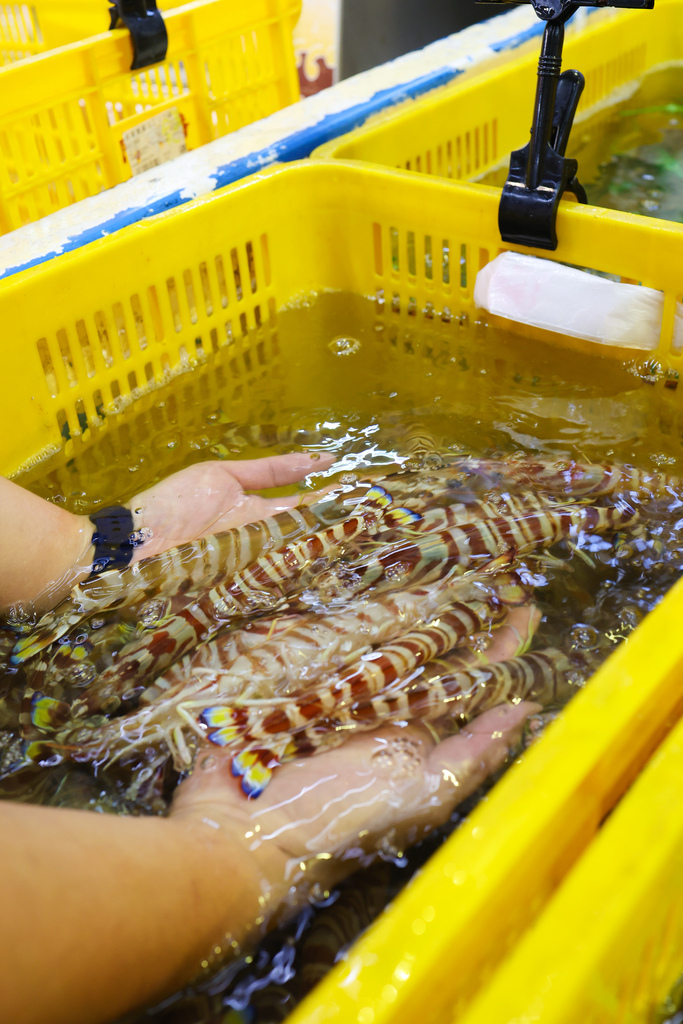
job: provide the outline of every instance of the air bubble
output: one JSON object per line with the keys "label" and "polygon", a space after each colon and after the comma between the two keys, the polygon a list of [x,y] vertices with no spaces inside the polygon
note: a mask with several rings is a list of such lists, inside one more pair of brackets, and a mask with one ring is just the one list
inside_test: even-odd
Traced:
{"label": "air bubble", "polygon": [[328,348],[334,355],[341,356],[349,356],[354,355],[360,351],[362,343],[358,340],[350,337],[338,337],[328,343]]}
{"label": "air bubble", "polygon": [[164,599],[157,598],[149,601],[141,607],[139,614],[139,621],[144,628],[155,628],[167,614],[169,606],[169,602]]}

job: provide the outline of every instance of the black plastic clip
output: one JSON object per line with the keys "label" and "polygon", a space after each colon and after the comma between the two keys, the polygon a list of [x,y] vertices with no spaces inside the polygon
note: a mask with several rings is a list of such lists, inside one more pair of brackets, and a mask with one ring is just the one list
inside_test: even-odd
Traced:
{"label": "black plastic clip", "polygon": [[503,188],[499,210],[499,227],[503,241],[548,250],[557,249],[556,217],[560,201],[565,192],[572,192],[580,203],[587,203],[585,191],[577,179],[578,164],[576,160],[567,158],[565,154],[578,103],[584,87],[584,76],[576,70],[561,72],[565,22],[582,6],[651,9],[655,0],[485,0],[485,2],[531,2],[540,18],[546,22],[538,68],[538,78],[531,138],[527,145],[511,154],[509,176]]}
{"label": "black plastic clip", "polygon": [[157,7],[156,0],[115,0],[115,4],[110,7],[110,30],[119,27],[121,23],[130,32],[134,53],[131,70],[135,70],[165,61],[168,47],[168,37],[166,27],[161,13]]}

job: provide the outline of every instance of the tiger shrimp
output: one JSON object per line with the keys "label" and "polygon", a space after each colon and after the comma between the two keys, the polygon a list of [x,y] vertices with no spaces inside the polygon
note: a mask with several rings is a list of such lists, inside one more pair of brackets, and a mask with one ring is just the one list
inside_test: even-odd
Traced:
{"label": "tiger shrimp", "polygon": [[199,647],[176,664],[144,691],[140,699],[141,704],[151,703],[167,691],[175,691],[200,674],[216,680],[224,696],[249,697],[287,696],[309,686],[327,672],[337,671],[358,660],[374,646],[395,638],[421,622],[428,622],[455,601],[462,603],[493,599],[506,607],[526,603],[530,592],[515,573],[500,573],[490,579],[485,574],[470,578],[448,578],[423,588],[386,594],[353,602],[334,614],[292,614],[274,618],[257,620]]}
{"label": "tiger shrimp", "polygon": [[538,549],[550,548],[564,538],[611,532],[631,526],[638,521],[638,513],[627,506],[620,508],[603,508],[595,506],[557,505],[548,507],[541,511],[465,522],[440,532],[429,533],[382,547],[375,553],[322,572],[312,582],[309,599],[313,604],[317,592],[323,594],[323,600],[348,599],[372,586],[382,589],[394,589],[433,581],[453,571],[460,573],[482,568],[498,560],[513,563],[515,559]]}
{"label": "tiger shrimp", "polygon": [[[350,703],[328,715],[323,714],[278,739],[255,725],[253,734],[243,735],[244,748],[232,758],[232,773],[242,778],[242,789],[248,797],[257,797],[262,793],[276,767],[299,756],[315,754],[340,745],[354,732],[371,730],[390,722],[421,720],[432,722],[444,719],[463,724],[479,714],[500,704],[533,700],[545,706],[566,701],[575,686],[572,680],[577,668],[586,669],[587,661],[578,655],[568,656],[558,649],[548,649],[521,655],[508,661],[462,670],[455,662],[455,671],[449,671],[448,663],[433,662],[421,666],[380,693],[364,701]],[[209,734],[209,740],[220,743],[220,739]]]}
{"label": "tiger shrimp", "polygon": [[[76,760],[110,764],[158,748],[159,759],[171,756],[177,769],[186,769],[193,760],[198,741],[206,738],[206,728],[198,721],[198,713],[220,701],[222,708],[229,708],[255,675],[257,679],[258,667],[252,667],[242,680],[237,674],[213,671],[178,673],[174,683],[154,694],[155,699],[122,717],[92,729],[89,724],[70,721],[69,708],[62,702],[38,692],[27,692],[24,705],[25,736],[34,740],[29,747],[29,756],[39,758],[61,754]],[[416,664],[442,647],[449,647],[482,628],[486,630],[503,620],[510,608],[515,608],[527,601],[528,593],[513,577],[503,577],[494,584],[437,586],[414,594],[403,593],[376,603],[375,632],[361,640],[366,646],[357,651],[357,655],[367,648],[369,639],[378,642],[395,633],[403,633],[406,646],[397,641],[387,649],[387,658],[405,656]],[[409,629],[411,617],[418,622],[444,608],[434,630],[422,623],[422,630],[412,634]],[[287,646],[289,638],[286,632],[273,642],[280,651]],[[298,692],[307,691],[312,682],[306,678],[298,680]],[[253,640],[249,631],[243,631],[237,647]],[[349,684],[355,673],[350,669],[339,677]],[[362,662],[355,674],[359,679],[366,674],[366,662]],[[376,680],[378,664],[374,664],[369,676],[370,683]],[[263,693],[263,683],[252,683]],[[321,643],[318,636],[313,636],[313,645]]]}
{"label": "tiger shrimp", "polygon": [[[243,620],[261,616],[268,611],[273,612],[286,605],[288,596],[302,585],[302,576],[311,571],[311,566],[336,554],[344,544],[363,534],[375,532],[382,513],[366,507],[361,513],[326,529],[262,555],[248,567],[234,574],[227,582],[197,594],[182,594],[169,598],[166,615],[120,650],[114,662],[92,681],[82,699],[88,714],[117,711],[125,694],[129,704],[137,701],[143,689],[142,680],[160,674],[191,649],[211,638],[222,629]],[[40,676],[36,673],[34,686],[40,687]]]}

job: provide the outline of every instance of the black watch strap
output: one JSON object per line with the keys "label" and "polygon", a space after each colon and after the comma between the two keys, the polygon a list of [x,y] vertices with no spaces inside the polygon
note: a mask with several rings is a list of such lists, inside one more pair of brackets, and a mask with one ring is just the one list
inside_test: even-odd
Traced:
{"label": "black watch strap", "polygon": [[135,548],[142,542],[135,534],[132,511],[122,506],[111,506],[100,510],[89,517],[95,528],[92,540],[95,550],[91,578],[113,568],[124,568],[129,565]]}

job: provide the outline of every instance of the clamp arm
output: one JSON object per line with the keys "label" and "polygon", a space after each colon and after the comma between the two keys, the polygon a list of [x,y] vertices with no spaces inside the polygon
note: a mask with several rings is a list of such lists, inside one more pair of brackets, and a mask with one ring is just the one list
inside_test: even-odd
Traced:
{"label": "clamp arm", "polygon": [[587,203],[586,192],[577,180],[578,162],[565,156],[578,103],[585,84],[583,74],[574,70],[561,72],[565,22],[581,7],[609,7],[651,9],[655,0],[482,0],[494,3],[532,3],[538,16],[546,22],[538,68],[538,77],[531,138],[527,145],[511,154],[509,176],[503,188],[499,210],[499,227],[503,241],[552,251],[557,248],[556,218],[560,200],[566,191],[572,192],[580,203]]}

